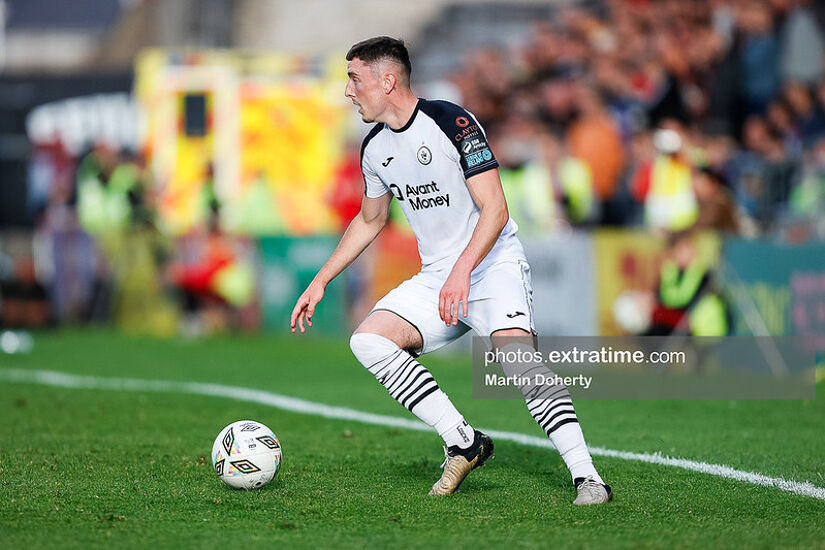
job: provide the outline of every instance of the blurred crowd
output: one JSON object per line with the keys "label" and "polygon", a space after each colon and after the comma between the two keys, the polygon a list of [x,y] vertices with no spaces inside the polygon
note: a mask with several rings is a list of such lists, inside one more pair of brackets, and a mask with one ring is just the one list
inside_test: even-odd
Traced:
{"label": "blurred crowd", "polygon": [[[598,14],[571,8],[560,9],[552,22],[537,24],[520,47],[474,50],[449,78],[457,99],[481,120],[501,167],[501,176],[510,211],[525,237],[545,235],[574,226],[642,226],[670,237],[656,290],[645,298],[656,331],[672,331],[695,325],[718,327],[718,334],[729,331],[729,312],[717,295],[706,265],[699,261],[689,238],[697,229],[798,242],[825,237],[825,3],[806,0],[604,0]],[[181,236],[165,227],[159,188],[140,154],[92,143],[81,155],[67,153],[60,143],[40,143],[32,148],[28,177],[28,210],[35,227],[32,251],[13,260],[0,251],[0,327],[41,326],[54,322],[111,321],[122,328],[162,334],[180,332],[194,335],[234,327],[255,328],[258,323],[255,240],[226,234],[220,226],[222,206],[214,194],[212,167],[203,174],[193,229]],[[350,144],[327,198],[343,229],[359,209],[363,190],[357,144]],[[702,310],[701,324],[687,313]]]}
{"label": "blurred crowd", "polygon": [[793,242],[825,235],[825,3],[806,0],[608,0],[602,17],[575,9],[564,9],[553,22],[536,26],[526,47],[474,51],[450,78],[466,105],[483,123],[503,168],[502,174],[511,210],[523,229],[545,232],[549,214],[555,226],[571,224],[640,225],[671,232],[695,228],[715,229],[752,236],[777,235]]}
{"label": "blurred crowd", "polygon": [[192,336],[234,329],[254,329],[258,324],[252,259],[254,248],[249,240],[223,232],[219,222],[221,206],[215,195],[210,174],[206,175],[200,199],[194,203],[196,223],[186,234],[174,235],[163,226],[159,190],[141,155],[100,142],[75,158],[59,145],[37,145],[32,156],[29,173],[28,208],[35,225],[30,252],[14,259],[0,251],[0,328],[42,328],[52,324],[85,322],[110,323],[126,331],[162,335],[182,334]]}

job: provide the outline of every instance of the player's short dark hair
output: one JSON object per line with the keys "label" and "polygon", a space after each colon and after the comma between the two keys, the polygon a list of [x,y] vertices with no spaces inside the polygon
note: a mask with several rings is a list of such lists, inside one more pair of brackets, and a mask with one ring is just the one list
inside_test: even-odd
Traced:
{"label": "player's short dark hair", "polygon": [[378,36],[358,42],[350,48],[346,55],[347,62],[357,58],[366,63],[372,63],[384,59],[390,59],[402,65],[408,83],[412,69],[408,51],[403,41],[387,36]]}

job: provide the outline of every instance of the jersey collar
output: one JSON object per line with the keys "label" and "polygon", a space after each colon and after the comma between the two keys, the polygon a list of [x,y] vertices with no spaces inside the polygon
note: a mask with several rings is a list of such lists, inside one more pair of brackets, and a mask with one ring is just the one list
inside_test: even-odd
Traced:
{"label": "jersey collar", "polygon": [[390,130],[395,133],[399,133],[403,132],[409,128],[413,123],[420,108],[420,106],[423,100],[419,98],[415,108],[412,114],[409,119],[404,126],[396,130],[392,128],[387,125]]}

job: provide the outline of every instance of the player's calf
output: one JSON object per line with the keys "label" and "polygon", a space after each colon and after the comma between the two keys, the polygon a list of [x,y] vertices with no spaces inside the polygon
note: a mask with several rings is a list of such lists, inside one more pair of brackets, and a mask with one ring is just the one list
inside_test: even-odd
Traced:
{"label": "player's calf", "polygon": [[[529,385],[518,387],[524,396],[530,414],[548,436],[566,464],[579,494],[573,504],[595,504],[609,501],[612,497],[612,490],[603,481],[595,467],[585,441],[568,389],[563,384]],[[544,380],[555,379],[554,373],[543,364],[526,359],[519,361],[503,361],[502,366],[506,374],[513,376],[518,380],[534,380],[537,373],[544,374]],[[514,342],[501,347],[503,357],[514,357],[531,358],[535,349],[530,344],[513,338]]]}
{"label": "player's calf", "polygon": [[468,448],[472,443],[473,428],[467,424],[463,417],[452,404],[448,397],[439,387],[430,372],[406,351],[399,348],[394,342],[378,334],[366,333],[355,333],[350,340],[351,348],[356,357],[388,391],[392,397],[428,425],[436,429],[448,447]]}

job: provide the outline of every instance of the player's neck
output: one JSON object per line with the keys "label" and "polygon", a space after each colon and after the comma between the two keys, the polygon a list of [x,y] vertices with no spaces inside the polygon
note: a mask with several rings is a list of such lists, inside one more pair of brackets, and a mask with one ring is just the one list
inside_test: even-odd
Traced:
{"label": "player's neck", "polygon": [[414,113],[419,99],[409,90],[397,90],[391,99],[382,121],[388,125],[392,130],[398,130],[404,127],[410,120]]}

